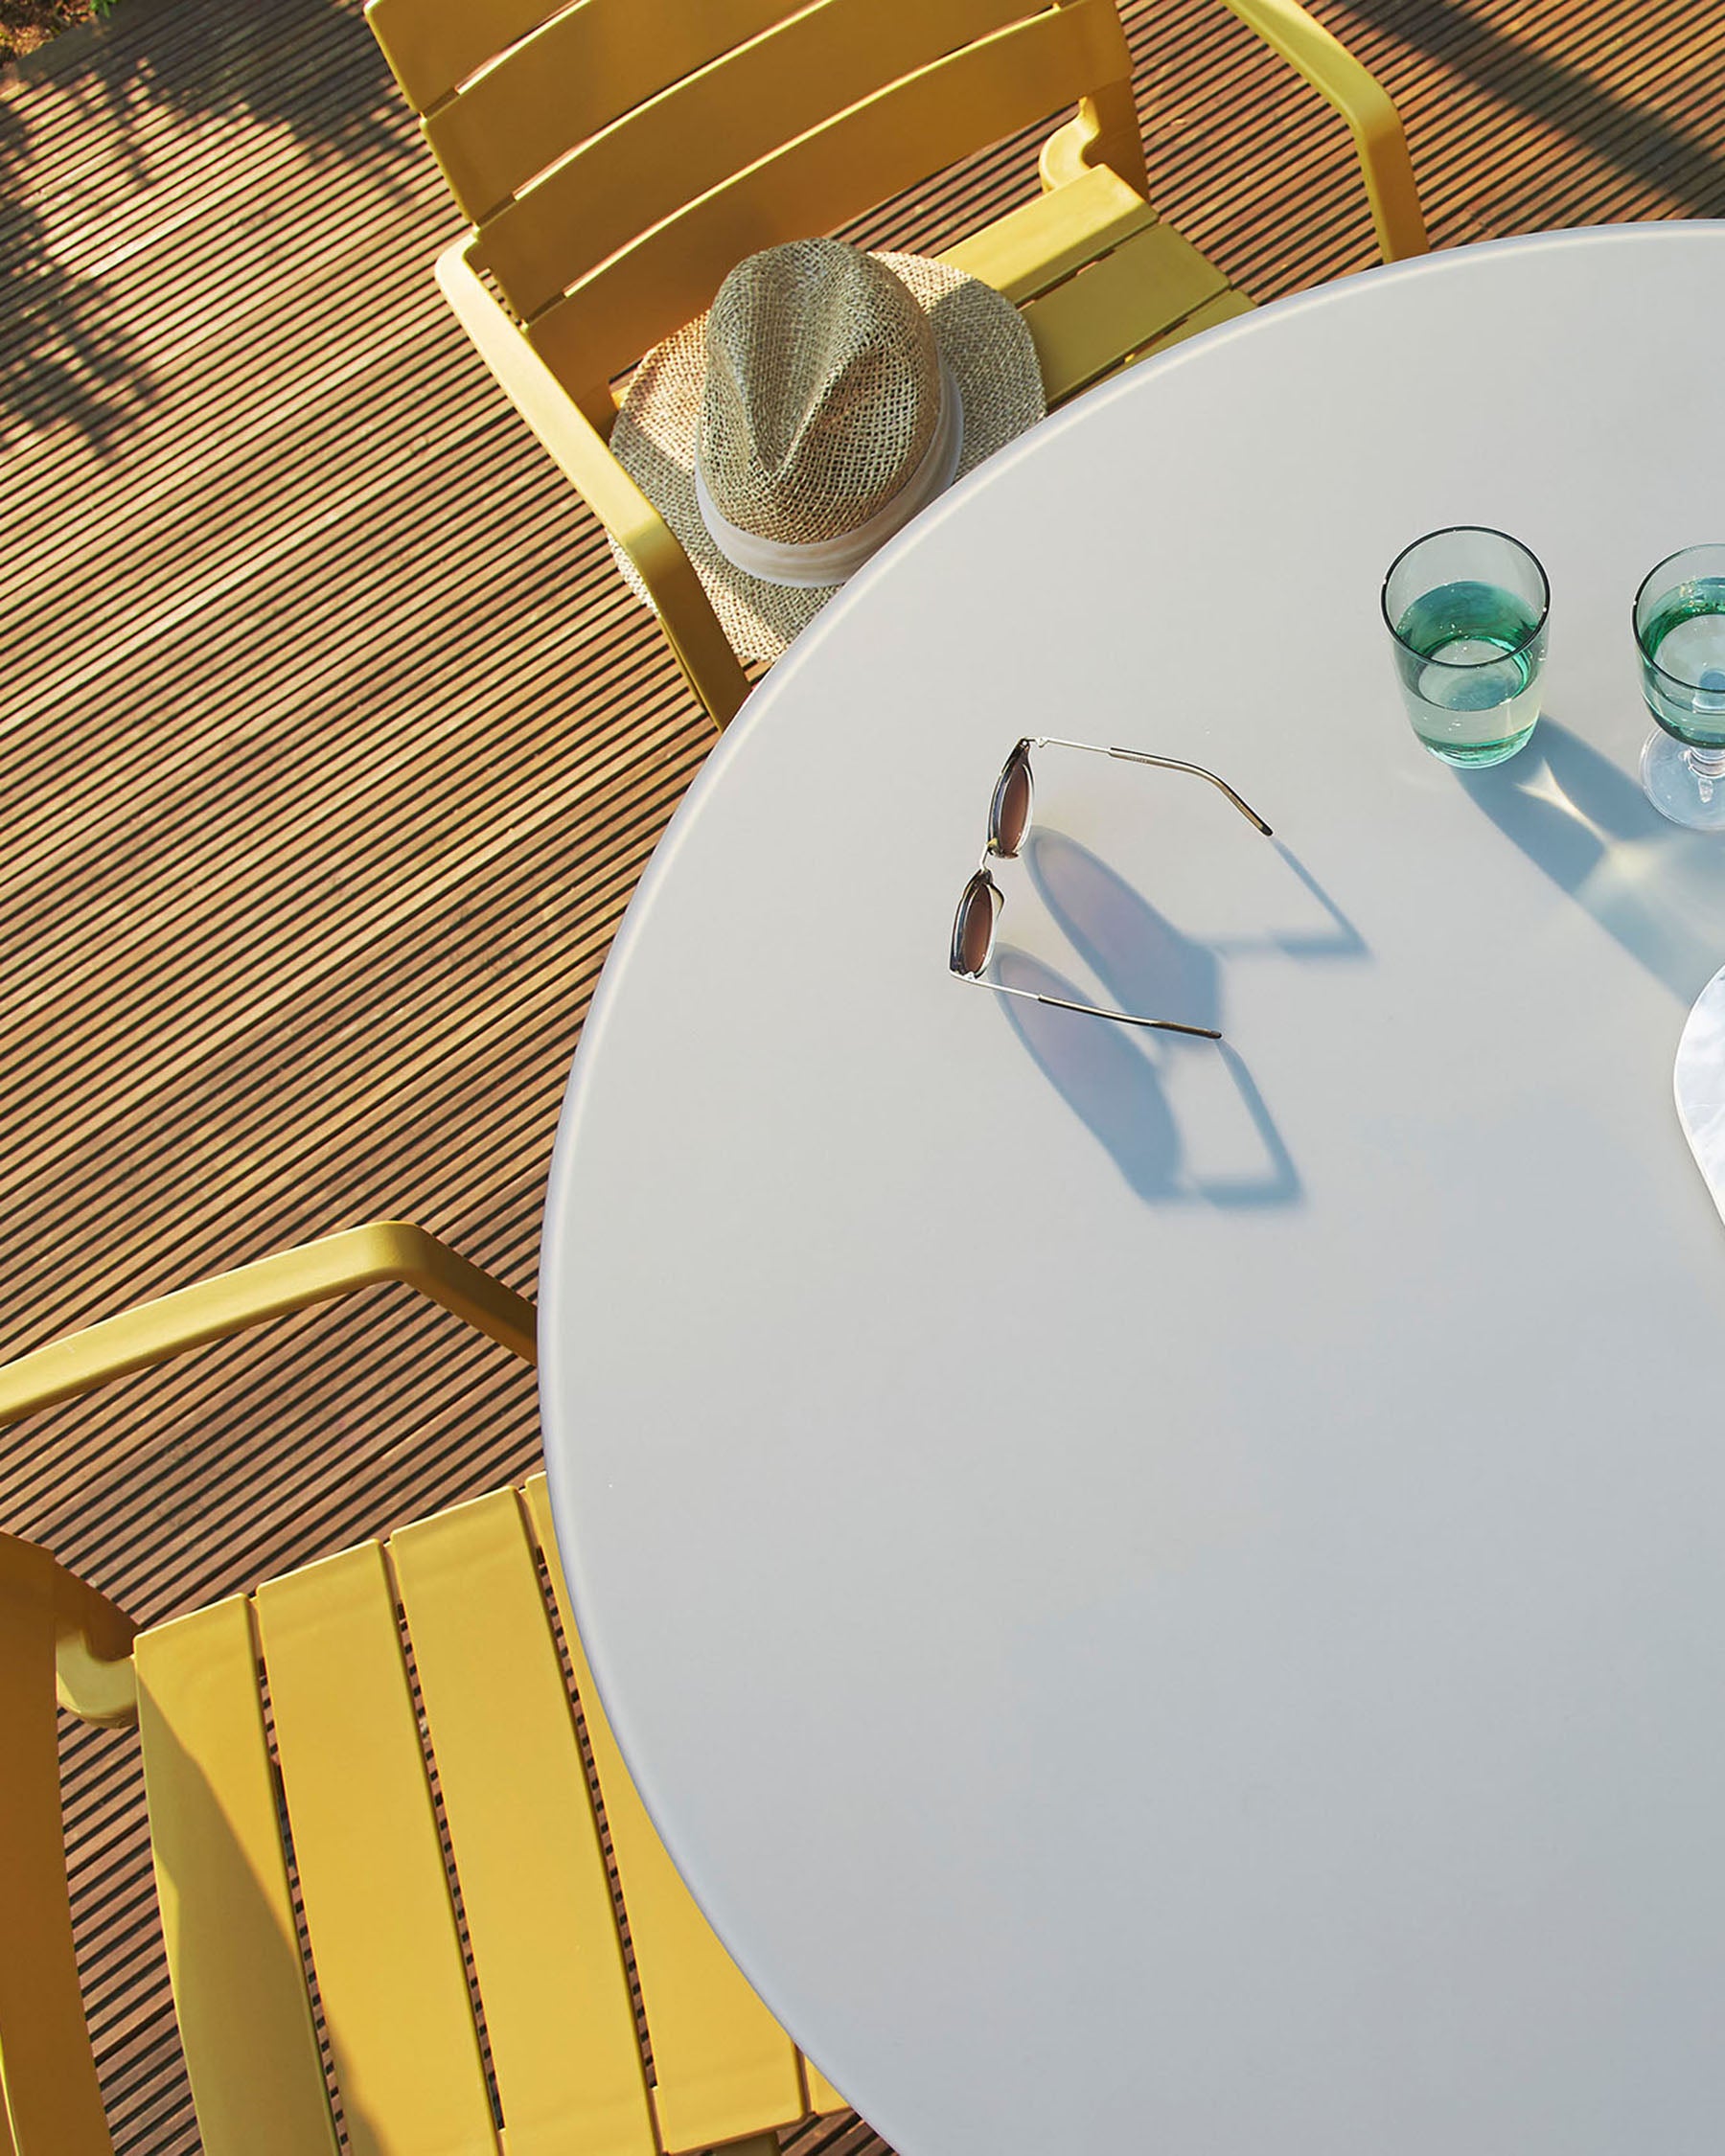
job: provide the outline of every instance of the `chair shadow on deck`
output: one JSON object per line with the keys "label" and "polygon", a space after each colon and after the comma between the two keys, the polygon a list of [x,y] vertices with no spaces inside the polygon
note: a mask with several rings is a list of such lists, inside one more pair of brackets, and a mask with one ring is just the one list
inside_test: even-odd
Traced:
{"label": "chair shadow on deck", "polygon": [[[384,194],[405,196],[413,185],[416,132],[398,103],[387,66],[357,13],[334,0],[286,0],[265,10],[225,7],[207,0],[130,0],[108,22],[76,29],[26,59],[11,94],[0,102],[0,449],[26,434],[68,424],[104,457],[141,423],[156,396],[156,384],[129,316],[133,307],[101,276],[73,268],[56,256],[53,195],[64,149],[47,149],[31,108],[58,104],[58,135],[69,104],[80,132],[80,153],[103,171],[78,179],[80,192],[104,187],[114,199],[154,189],[170,216],[210,190],[208,152],[198,151],[180,176],[172,168],[179,144],[163,156],[138,123],[152,108],[168,110],[187,123],[238,119],[254,124],[261,139],[285,128],[314,164],[337,158],[361,168]],[[242,137],[226,154],[244,163],[254,145]],[[264,195],[281,183],[266,173],[257,183]]]}
{"label": "chair shadow on deck", "polygon": [[[1516,37],[1487,24],[1457,0],[1347,0],[1349,13],[1405,43],[1476,89],[1567,136],[1625,176],[1661,189],[1690,217],[1725,217],[1725,142],[1709,140],[1664,116],[1654,105],[1612,86],[1610,53],[1588,70],[1539,53]],[[1725,65],[1711,58],[1703,11],[1696,11],[1690,30],[1703,69],[1716,67],[1725,88]],[[1566,218],[1560,210],[1551,222],[1590,221]]]}

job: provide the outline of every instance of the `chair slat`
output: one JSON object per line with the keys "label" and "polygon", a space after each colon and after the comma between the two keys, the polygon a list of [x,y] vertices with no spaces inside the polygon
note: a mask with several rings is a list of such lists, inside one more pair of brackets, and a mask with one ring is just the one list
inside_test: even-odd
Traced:
{"label": "chair slat", "polygon": [[486,2022],[511,2156],[655,2156],[654,2127],[630,1986],[596,1820],[534,1555],[516,1495],[506,1489],[401,1530],[387,1545],[413,1646]]}
{"label": "chair slat", "polygon": [[423,2156],[423,2150],[494,2151],[498,2146],[390,1584],[380,1546],[368,1544],[261,1586],[256,1600],[288,1809],[315,1970],[329,2031],[350,2146],[360,2156]]}
{"label": "chair slat", "polygon": [[1169,226],[1159,224],[1133,236],[1118,249],[1022,310],[1035,343],[1048,404],[1052,407],[1185,318],[1227,287],[1224,274]]}
{"label": "chair slat", "polygon": [[232,1598],[139,1636],[134,1647],[139,1684],[140,1731],[157,1889],[175,2007],[206,2156],[302,2156],[337,2147],[291,1904],[275,1780],[265,1738],[251,1610],[243,1598]]}
{"label": "chair slat", "polygon": [[634,1951],[655,2063],[655,2103],[664,2143],[672,2150],[699,2148],[797,2120],[804,2108],[796,2052],[715,1936],[670,1861],[622,1760],[580,1641],[556,1541],[545,1480],[541,1475],[528,1481],[523,1493],[554,1586],[598,1775]]}
{"label": "chair slat", "polygon": [[367,0],[364,13],[410,105],[421,114],[433,108],[493,57],[525,36],[557,9],[560,0]]}
{"label": "chair slat", "polygon": [[844,2111],[850,2108],[843,2097],[805,2054],[803,2060],[804,2074],[810,2110],[817,2116]]}
{"label": "chair slat", "polygon": [[1159,356],[1190,337],[1254,310],[1254,302],[1245,294],[1229,288],[1122,358],[1118,363],[1104,370],[1087,387],[1097,386],[1145,359]]}
{"label": "chair slat", "polygon": [[0,2150],[11,2156],[112,2156],[80,1990],[71,1923],[61,1814],[55,1686],[56,1610],[47,1564],[32,1547],[0,1535]]}
{"label": "chair slat", "polygon": [[1077,180],[1041,195],[1009,212],[972,238],[946,251],[940,259],[994,287],[1018,306],[1029,301],[1139,231],[1156,224],[1159,214],[1108,166],[1097,166]]}
{"label": "chair slat", "polygon": [[728,266],[761,247],[834,228],[884,198],[994,140],[1077,99],[1111,71],[1122,45],[1115,0],[1074,0],[1072,5],[1012,25],[895,81],[756,162],[641,236],[579,282],[572,239],[583,216],[598,215],[585,158],[575,158],[498,214],[482,231],[482,256],[518,313],[537,321],[534,341],[564,378],[608,378],[707,306]]}
{"label": "chair slat", "polygon": [[1254,310],[1254,303],[1247,294],[1230,288],[1194,311],[1134,357],[1138,358],[1153,356],[1198,333],[1242,316]]}
{"label": "chair slat", "polygon": [[634,108],[795,12],[800,0],[702,0],[700,7],[658,8],[649,23],[644,0],[585,0],[545,25],[474,80],[426,124],[426,132],[465,214],[476,223],[535,174]]}
{"label": "chair slat", "polygon": [[[585,142],[575,160],[584,177],[563,201],[571,249],[564,284],[717,184],[843,108],[966,43],[1038,11],[1038,0],[824,0],[792,15],[782,0],[724,0],[722,6],[669,12],[660,36],[621,35],[609,15],[642,0],[603,0],[604,19],[589,3],[547,26],[427,123],[426,132],[463,209],[477,221],[498,208],[527,180]],[[727,16],[741,35],[720,39]]]}

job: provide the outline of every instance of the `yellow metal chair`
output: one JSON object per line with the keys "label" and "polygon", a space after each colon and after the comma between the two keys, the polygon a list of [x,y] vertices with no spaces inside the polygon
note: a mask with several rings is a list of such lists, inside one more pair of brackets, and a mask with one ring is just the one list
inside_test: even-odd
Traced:
{"label": "yellow metal chair", "polygon": [[[749,688],[691,565],[664,521],[608,451],[616,380],[649,347],[702,312],[735,262],[767,245],[835,228],[960,158],[1076,102],[1079,110],[1042,149],[1042,194],[946,256],[1022,306],[1035,338],[1050,407],[1133,359],[1245,310],[1251,303],[1150,208],[1127,41],[1112,0],[368,0],[366,14],[472,229],[438,261],[439,284],[498,381],[639,573],[690,684],[722,726]],[[1353,135],[1384,259],[1423,252],[1426,238],[1402,126],[1378,81],[1294,0],[1224,0],[1344,116]]]}
{"label": "yellow metal chair", "polygon": [[[34,1545],[0,1536],[0,2156],[111,2156],[74,1957],[60,1814],[55,1697],[85,1721],[139,1727],[166,1951],[199,2128],[208,2156],[335,2156],[331,2083],[355,2156],[438,2156],[506,2149],[509,2156],[650,2156],[748,2139],[770,2156],[773,2128],[843,2102],[795,2051],[725,1955],[673,1869],[621,1762],[572,1623],[540,1476],[145,1631]],[[531,1363],[534,1307],[413,1226],[383,1222],[268,1258],[116,1317],[0,1368],[0,1422],[278,1314],[382,1279],[406,1280]],[[654,2076],[649,2083],[623,1943],[625,1927],[637,1976]],[[578,1722],[552,1622],[555,1608],[573,1675]]]}

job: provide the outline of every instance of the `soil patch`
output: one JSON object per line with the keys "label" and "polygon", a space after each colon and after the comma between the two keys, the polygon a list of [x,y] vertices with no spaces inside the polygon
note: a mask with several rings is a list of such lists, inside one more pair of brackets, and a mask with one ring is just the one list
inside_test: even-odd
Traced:
{"label": "soil patch", "polygon": [[89,20],[100,11],[93,0],[0,0],[0,64],[34,51],[64,29]]}

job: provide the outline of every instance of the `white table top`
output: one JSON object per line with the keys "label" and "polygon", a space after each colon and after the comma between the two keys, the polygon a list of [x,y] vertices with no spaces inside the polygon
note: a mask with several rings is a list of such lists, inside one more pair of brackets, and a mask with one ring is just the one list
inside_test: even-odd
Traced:
{"label": "white table top", "polygon": [[[650,1809],[719,1931],[791,2031],[904,2156],[1138,2146],[1199,2156],[1718,2156],[1725,2106],[1725,1234],[1677,1129],[1670,1065],[1687,1005],[1725,955],[1725,842],[1664,825],[1642,798],[1630,597],[1654,560],[1725,527],[1725,225],[1587,232],[1451,253],[1276,306],[1078,402],[951,493],[854,582],[757,693],[689,794],[633,903],[578,1055],[551,1179],[541,1308],[545,1434],[560,1534],[599,1682]],[[1530,748],[1501,770],[1463,778],[1422,754],[1403,719],[1377,608],[1383,567],[1409,538],[1454,521],[1499,525],[1540,553],[1553,588],[1546,714]],[[1046,749],[1028,859],[1002,866],[1001,976],[1173,1017],[1219,1014],[1227,1053],[996,998],[948,976],[947,938],[1004,753],[1025,732],[1129,744],[1219,768],[1276,827],[1266,842],[1200,782]]]}

